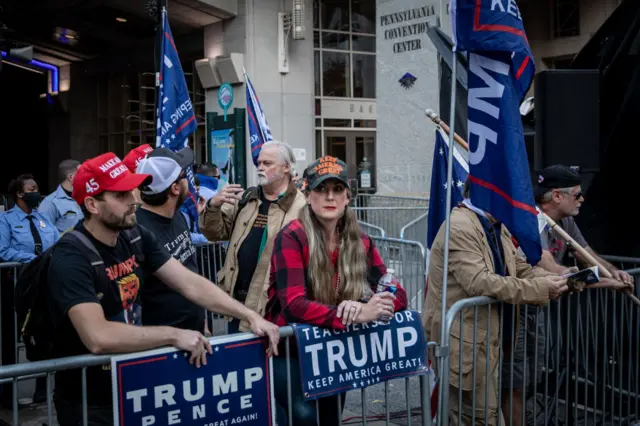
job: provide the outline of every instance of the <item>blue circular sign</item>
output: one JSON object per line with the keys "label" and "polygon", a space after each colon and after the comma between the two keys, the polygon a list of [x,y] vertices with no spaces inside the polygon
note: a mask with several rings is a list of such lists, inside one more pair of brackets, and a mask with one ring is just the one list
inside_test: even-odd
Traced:
{"label": "blue circular sign", "polygon": [[218,90],[218,102],[219,106],[223,109],[224,115],[224,120],[227,121],[227,112],[233,102],[233,90],[232,86],[228,83],[224,83]]}

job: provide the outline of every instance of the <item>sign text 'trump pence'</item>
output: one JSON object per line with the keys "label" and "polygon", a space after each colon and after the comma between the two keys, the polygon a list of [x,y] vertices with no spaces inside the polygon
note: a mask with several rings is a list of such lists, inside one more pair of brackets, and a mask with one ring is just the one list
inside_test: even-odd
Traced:
{"label": "sign text 'trump pence'", "polygon": [[112,358],[112,376],[114,403],[114,424],[119,426],[210,425],[222,426],[233,425],[255,426],[273,425],[273,388],[271,370],[271,359],[267,358],[264,339],[243,336],[211,339],[213,354],[207,357],[207,365],[199,368],[189,364],[187,353],[170,349],[162,349]]}

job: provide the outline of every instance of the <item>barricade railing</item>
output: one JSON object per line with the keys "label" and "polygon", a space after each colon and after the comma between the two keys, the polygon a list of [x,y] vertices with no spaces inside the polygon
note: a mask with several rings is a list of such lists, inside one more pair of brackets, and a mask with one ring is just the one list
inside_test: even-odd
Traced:
{"label": "barricade railing", "polygon": [[601,255],[602,258],[608,261],[623,270],[635,269],[640,267],[640,258],[636,257],[632,257],[612,255]]}
{"label": "barricade railing", "polygon": [[[81,370],[81,403],[82,425],[88,425],[89,409],[87,398],[87,368],[102,365],[110,365],[113,355],[82,355],[43,361],[0,366],[0,384],[5,385],[10,384],[13,388],[13,394],[11,422],[13,426],[25,424],[20,415],[28,415],[34,424],[45,422],[49,425],[54,425],[55,410],[53,397],[54,391],[54,373],[67,370]],[[349,396],[345,410],[339,408],[341,415],[339,425],[356,424],[354,420],[362,420],[365,425],[370,421],[385,421],[385,425],[391,425],[393,420],[406,417],[408,424],[432,425],[430,393],[433,385],[431,376],[427,374],[410,378],[396,379],[357,390],[348,391]],[[46,413],[33,410],[26,412],[19,410],[18,399],[18,383],[25,380],[30,380],[38,377],[46,377]],[[293,344],[290,339],[294,339],[292,327],[280,327],[280,335],[285,341],[286,384],[288,425],[297,426],[293,422],[293,409],[291,367],[298,368],[297,362],[292,361]],[[376,399],[383,392],[384,413],[370,413],[370,402],[367,397],[367,392],[375,392]],[[351,416],[344,420],[344,410],[351,412],[360,405],[362,416]],[[397,399],[402,390],[398,387],[404,381],[405,403]],[[412,396],[418,396],[416,405],[412,406],[410,401]],[[435,342],[429,342],[426,349],[434,348]],[[394,390],[393,400],[390,397],[390,391],[393,386]],[[319,413],[319,402],[316,400],[316,412]],[[355,400],[360,392],[360,404]],[[404,408],[392,409],[392,405],[396,407],[404,405]],[[218,337],[210,339],[213,345]]]}
{"label": "barricade railing", "polygon": [[386,238],[386,232],[381,227],[364,222],[360,221],[359,222],[361,232],[363,232],[372,237],[379,237]]}
{"label": "barricade railing", "polygon": [[[24,348],[13,303],[13,292],[7,290],[15,286],[20,268],[25,267],[24,263],[6,262],[0,264],[0,300],[2,304],[0,311],[0,330],[2,335],[0,345],[0,354],[2,354],[2,364],[21,362],[21,352]],[[226,242],[212,242],[205,244],[195,244],[199,273],[216,284],[217,274],[223,265],[226,252]],[[208,323],[208,329],[212,336],[223,335],[227,333],[226,320],[215,313],[208,313],[207,317]],[[7,353],[12,347],[12,354]],[[8,339],[12,335],[13,341]]]}
{"label": "barricade railing", "polygon": [[356,207],[352,209],[356,212],[358,221],[367,223],[382,228],[386,233],[386,235],[392,238],[399,238],[401,230],[404,226],[427,212],[427,207]]}
{"label": "barricade railing", "polygon": [[[424,247],[416,242],[372,236],[385,263],[390,268],[394,268],[402,284],[406,288],[409,300],[409,308],[421,311],[423,303],[426,274],[426,266],[424,258]],[[214,282],[217,282],[217,275],[224,263],[227,243],[219,242],[196,246],[199,273]],[[23,346],[20,340],[20,334],[15,321],[15,311],[13,307],[13,300],[11,296],[8,306],[2,311],[12,313],[14,322],[13,327],[13,342],[8,341],[14,349],[15,363],[30,368],[38,367],[39,363],[29,363],[20,352]],[[22,383],[26,380],[47,376],[48,388],[51,389],[52,377],[47,374],[52,367],[48,370],[44,370],[38,374],[33,374],[28,370],[11,384],[16,405],[19,396],[28,397],[27,389],[32,389],[32,385],[27,383],[18,389],[18,382]],[[5,284],[11,283],[9,288],[14,288],[19,269],[25,264],[13,263],[0,264],[0,271],[2,279]],[[221,336],[227,334],[227,321],[222,317],[213,313],[208,313],[208,328],[212,336]],[[386,407],[386,413],[379,413],[369,418],[392,420],[397,417],[419,414],[425,407],[411,407],[407,404],[405,414],[395,412],[394,408]],[[100,364],[107,358],[101,358],[89,357],[92,363],[85,366]],[[68,364],[59,364],[62,360],[54,360],[54,365],[69,368]],[[387,395],[389,391],[389,382],[384,387]],[[7,364],[7,360],[3,358],[3,366],[0,370]],[[409,379],[406,379],[406,388],[409,389]],[[80,362],[85,358],[78,358],[75,362]],[[365,390],[362,395],[363,401],[366,394]],[[47,409],[51,413],[51,404]],[[349,424],[353,422],[355,418],[351,418]],[[5,323],[1,327],[5,331]],[[11,368],[18,368],[12,364]]]}
{"label": "barricade railing", "polygon": [[[200,274],[214,283],[218,283],[217,276],[224,264],[228,242],[210,242],[205,244],[199,244],[195,245],[198,266]],[[213,337],[227,334],[227,321],[221,316],[215,313],[207,312],[207,321],[208,331]]]}
{"label": "barricade railing", "polygon": [[427,247],[428,218],[428,212],[424,213],[401,228],[399,238],[405,240],[416,241],[420,243]]}
{"label": "barricade railing", "polygon": [[637,361],[640,357],[640,309],[625,294],[605,289],[586,289],[579,293],[568,294],[543,306],[503,304],[489,297],[478,297],[461,300],[452,305],[446,315],[446,330],[437,353],[441,354],[437,366],[439,384],[438,425],[456,424],[469,425],[484,420],[492,424],[519,425],[629,424],[640,417],[640,368]]}
{"label": "barricade railing", "polygon": [[[602,255],[601,257],[620,269],[624,270],[631,275],[637,280],[640,276],[640,258],[636,257],[632,257],[609,255]],[[635,293],[637,296],[640,295],[640,289],[636,283]]]}
{"label": "barricade railing", "polygon": [[354,207],[421,207],[426,208],[428,205],[428,198],[418,197],[413,197],[391,196],[386,195],[364,194],[361,193],[356,196],[353,203]]}
{"label": "barricade railing", "polygon": [[379,253],[387,268],[394,269],[394,275],[399,279],[401,284],[407,293],[409,308],[422,312],[425,293],[424,292],[426,283],[426,272],[425,249],[419,242],[388,238],[384,238],[372,237]]}
{"label": "barricade railing", "polygon": [[20,353],[21,345],[20,333],[15,325],[17,322],[14,306],[14,289],[20,269],[25,265],[21,263],[12,262],[0,263],[0,332],[2,335],[0,338],[0,352],[3,363],[10,362],[18,362]]}

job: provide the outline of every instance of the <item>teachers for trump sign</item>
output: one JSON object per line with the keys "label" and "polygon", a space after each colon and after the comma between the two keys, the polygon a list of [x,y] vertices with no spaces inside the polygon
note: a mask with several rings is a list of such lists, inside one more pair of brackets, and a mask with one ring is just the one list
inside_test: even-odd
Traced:
{"label": "teachers for trump sign", "polygon": [[300,362],[302,386],[305,399],[310,400],[365,387],[395,378],[400,378],[427,372],[425,337],[419,312],[407,310],[395,313],[394,317],[388,323],[378,322],[351,325],[342,331],[326,329],[308,325],[295,325],[294,330],[298,347],[298,357]]}
{"label": "teachers for trump sign", "polygon": [[273,388],[271,372],[271,359],[266,356],[265,339],[244,335],[211,339],[213,354],[207,356],[207,365],[198,368],[188,363],[188,353],[171,349],[161,349],[112,358],[112,375],[114,406],[114,424],[121,426],[148,426],[181,425],[216,426],[239,425],[252,426],[273,425]]}

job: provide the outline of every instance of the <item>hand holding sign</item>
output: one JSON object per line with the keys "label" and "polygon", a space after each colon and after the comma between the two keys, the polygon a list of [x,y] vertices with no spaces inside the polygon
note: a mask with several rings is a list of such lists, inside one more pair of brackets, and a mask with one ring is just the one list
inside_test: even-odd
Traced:
{"label": "hand holding sign", "polygon": [[256,314],[249,319],[249,323],[252,333],[257,336],[261,337],[268,336],[270,345],[268,352],[268,356],[271,356],[271,354],[278,355],[279,331],[279,327]]}
{"label": "hand holding sign", "polygon": [[218,425],[266,426],[275,424],[273,405],[272,361],[266,356],[264,340],[247,334],[211,338],[213,349],[212,361],[198,369],[186,362],[186,352],[165,348],[113,357],[111,362],[112,388],[114,399],[114,426]]}
{"label": "hand holding sign", "polygon": [[190,357],[189,361],[192,366],[195,362],[196,368],[207,364],[206,357],[207,353],[212,354],[212,349],[209,342],[201,333],[190,330],[176,330],[176,334],[174,343],[172,346],[190,353]]}

